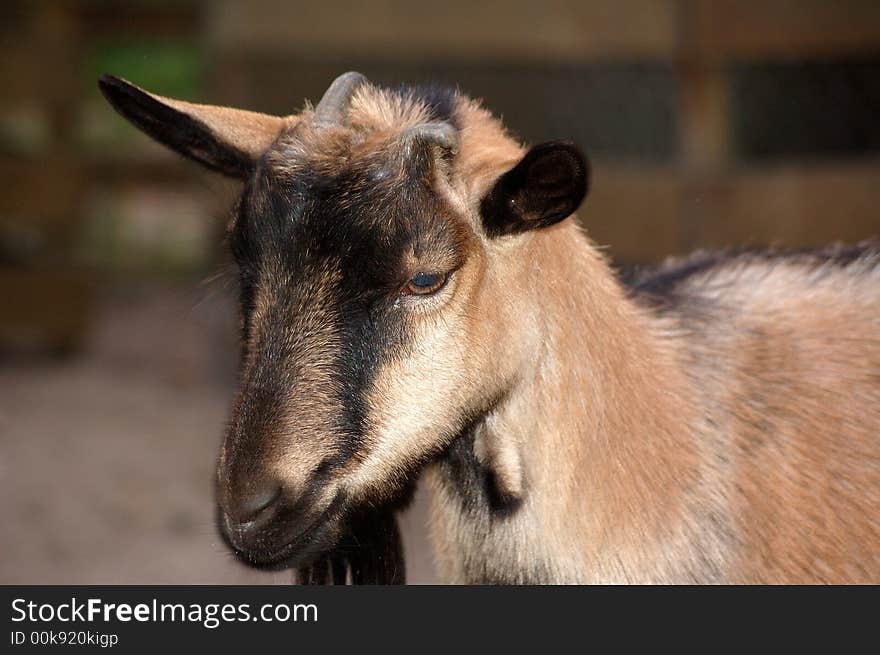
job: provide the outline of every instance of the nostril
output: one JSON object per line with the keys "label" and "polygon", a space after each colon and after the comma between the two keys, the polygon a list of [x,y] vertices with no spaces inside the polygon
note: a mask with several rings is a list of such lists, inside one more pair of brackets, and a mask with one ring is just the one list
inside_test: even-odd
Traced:
{"label": "nostril", "polygon": [[259,487],[251,489],[249,493],[243,494],[237,503],[234,513],[237,519],[243,523],[252,521],[276,503],[276,501],[280,498],[282,490],[280,485],[274,482],[262,485]]}

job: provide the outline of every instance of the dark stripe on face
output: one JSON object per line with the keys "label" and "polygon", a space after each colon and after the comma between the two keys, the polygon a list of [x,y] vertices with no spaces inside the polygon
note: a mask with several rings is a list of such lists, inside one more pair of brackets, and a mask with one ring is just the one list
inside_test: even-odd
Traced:
{"label": "dark stripe on face", "polygon": [[[245,336],[254,352],[245,352],[245,361],[251,361],[252,391],[261,395],[243,399],[255,416],[284,416],[287,405],[296,405],[298,387],[308,393],[308,378],[319,373],[297,363],[310,352],[312,338],[333,350],[331,360],[322,359],[322,374],[332,377],[335,397],[326,399],[323,408],[324,439],[333,438],[334,452],[319,465],[324,473],[335,471],[361,453],[367,428],[366,395],[376,371],[390,358],[405,355],[412,332],[406,313],[393,306],[408,275],[403,266],[407,252],[456,247],[444,216],[448,212],[426,182],[424,167],[413,163],[371,159],[351,164],[332,177],[313,174],[308,166],[300,166],[297,174],[285,177],[267,170],[248,185],[230,243],[241,270]],[[256,299],[270,307],[255,326]],[[257,429],[265,432],[265,440],[273,438],[264,420]]]}

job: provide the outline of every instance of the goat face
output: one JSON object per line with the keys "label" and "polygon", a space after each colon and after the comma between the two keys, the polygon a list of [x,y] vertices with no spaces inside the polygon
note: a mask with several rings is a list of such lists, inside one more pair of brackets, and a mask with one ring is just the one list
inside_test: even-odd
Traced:
{"label": "goat face", "polygon": [[401,166],[393,144],[387,157],[352,157],[323,173],[317,160],[285,153],[283,172],[267,163],[247,185],[231,235],[231,245],[241,273],[244,341],[241,388],[220,458],[218,494],[229,541],[252,562],[266,562],[300,552],[299,544],[323,549],[340,535],[345,518],[352,507],[391,501],[412,476],[412,471],[444,441],[443,430],[468,408],[461,405],[462,390],[473,386],[465,364],[471,314],[467,303],[482,266],[474,232],[433,184],[434,167]]}
{"label": "goat face", "polygon": [[[347,117],[349,125],[326,124],[354,79],[349,73],[327,91],[336,106],[284,119],[188,104],[153,96],[117,79],[104,78],[101,89],[119,111],[161,142],[211,167],[241,178],[246,182],[229,238],[240,273],[243,334],[241,384],[218,461],[218,501],[221,532],[239,558],[255,566],[303,566],[336,547],[355,517],[395,502],[410,485],[419,467],[445,449],[464,425],[502,396],[534,344],[517,343],[514,326],[523,321],[514,290],[527,284],[528,263],[518,256],[518,240],[498,238],[556,222],[572,213],[586,193],[587,165],[574,148],[560,143],[537,146],[511,168],[522,152],[501,133],[507,156],[483,168],[484,185],[461,177],[456,130],[416,102],[370,87]],[[370,103],[381,105],[380,117],[399,112],[385,128],[365,129]]]}

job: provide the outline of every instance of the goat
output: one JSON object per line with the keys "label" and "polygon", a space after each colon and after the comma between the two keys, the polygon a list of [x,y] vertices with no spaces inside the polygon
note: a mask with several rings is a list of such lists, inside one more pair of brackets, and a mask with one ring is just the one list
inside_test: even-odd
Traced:
{"label": "goat", "polygon": [[423,470],[433,494],[431,532],[442,577],[453,583],[741,583],[880,582],[880,249],[874,244],[799,252],[756,251],[698,254],[624,282],[571,218],[588,191],[589,167],[580,150],[565,141],[523,148],[481,104],[455,91],[432,87],[379,88],[355,72],[336,79],[316,106],[284,118],[163,98],[110,75],[100,78],[100,89],[119,113],[156,140],[201,164],[245,183],[228,236],[240,272],[243,337],[241,381],[217,467],[218,524],[232,551],[252,567],[298,568],[304,582],[402,582],[403,559],[394,516]]}

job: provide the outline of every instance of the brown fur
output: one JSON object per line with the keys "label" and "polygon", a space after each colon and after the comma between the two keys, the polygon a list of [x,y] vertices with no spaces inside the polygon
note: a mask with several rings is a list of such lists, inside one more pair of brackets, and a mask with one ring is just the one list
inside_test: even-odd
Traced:
{"label": "brown fur", "polygon": [[471,519],[458,510],[454,491],[439,471],[432,471],[436,490],[434,533],[446,577],[459,582],[510,578],[509,571],[529,572],[525,562],[545,561],[545,582],[870,582],[880,577],[880,518],[876,509],[880,483],[880,335],[880,271],[876,256],[846,267],[811,270],[789,262],[746,262],[693,279],[687,292],[704,303],[702,316],[654,315],[624,295],[608,268],[571,223],[547,230],[521,254],[535,264],[534,294],[527,285],[517,315],[542,315],[537,328],[545,345],[517,393],[489,419],[519,443],[527,486],[525,502],[515,515],[496,522],[486,515]]}

